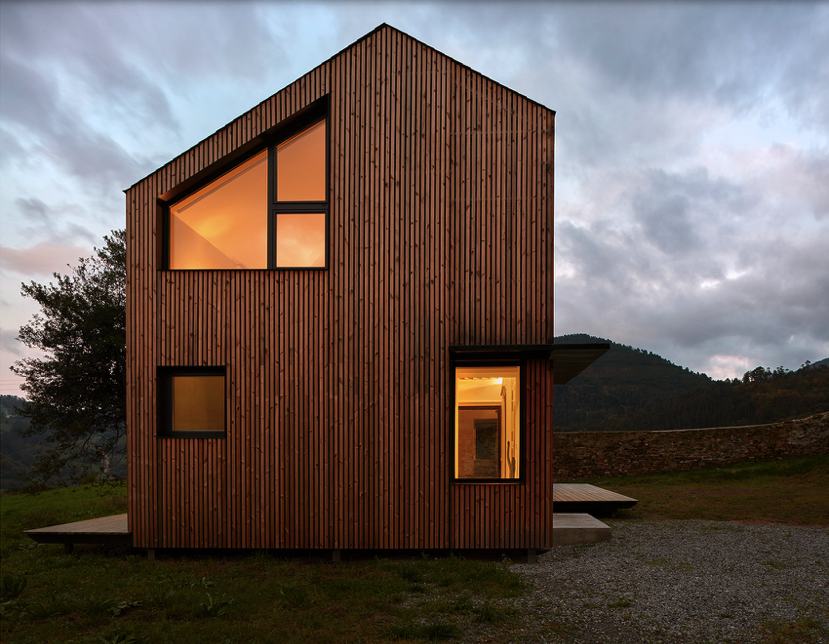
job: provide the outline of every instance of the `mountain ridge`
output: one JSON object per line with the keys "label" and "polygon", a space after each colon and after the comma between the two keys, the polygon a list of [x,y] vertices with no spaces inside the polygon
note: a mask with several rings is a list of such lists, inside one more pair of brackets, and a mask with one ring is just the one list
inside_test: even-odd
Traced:
{"label": "mountain ridge", "polygon": [[829,358],[806,364],[796,371],[759,367],[745,373],[742,379],[715,381],[705,374],[696,373],[672,363],[657,354],[586,334],[572,334],[554,338],[557,344],[610,343],[610,350],[568,384],[555,386],[554,418],[555,431],[614,431],[680,429],[775,422],[829,410],[829,362]]}

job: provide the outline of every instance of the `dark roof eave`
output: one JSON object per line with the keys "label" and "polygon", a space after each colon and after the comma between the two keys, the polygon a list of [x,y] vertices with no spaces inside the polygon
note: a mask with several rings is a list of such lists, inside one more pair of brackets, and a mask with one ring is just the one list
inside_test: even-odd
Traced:
{"label": "dark roof eave", "polygon": [[553,348],[553,344],[514,344],[512,345],[449,345],[449,351],[451,355],[456,358],[471,357],[469,358],[506,357],[547,357]]}
{"label": "dark roof eave", "polygon": [[610,343],[593,343],[589,344],[567,344],[553,345],[549,357],[553,363],[554,381],[555,385],[565,384],[581,373],[608,351],[610,347]]}

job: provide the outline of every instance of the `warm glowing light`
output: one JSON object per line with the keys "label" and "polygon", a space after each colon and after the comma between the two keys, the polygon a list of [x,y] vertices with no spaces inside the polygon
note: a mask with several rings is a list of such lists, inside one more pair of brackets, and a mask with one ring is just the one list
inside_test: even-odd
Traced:
{"label": "warm glowing light", "polygon": [[521,430],[520,425],[520,366],[472,366],[468,367],[457,367],[455,371],[455,476],[459,479],[520,479]]}
{"label": "warm glowing light", "polygon": [[324,213],[298,214],[289,213],[287,214],[278,214],[276,220],[276,265],[281,268],[296,267],[325,267],[325,243],[326,233]]}
{"label": "warm glowing light", "polygon": [[210,269],[267,268],[267,150],[264,150],[198,191],[170,206],[170,269]]}
{"label": "warm glowing light", "polygon": [[325,120],[313,125],[277,146],[277,174],[276,197],[278,202],[311,201],[325,201],[326,137]]}
{"label": "warm glowing light", "polygon": [[215,376],[174,376],[173,381],[173,416],[172,431],[224,431],[225,423],[225,376],[217,375]]}

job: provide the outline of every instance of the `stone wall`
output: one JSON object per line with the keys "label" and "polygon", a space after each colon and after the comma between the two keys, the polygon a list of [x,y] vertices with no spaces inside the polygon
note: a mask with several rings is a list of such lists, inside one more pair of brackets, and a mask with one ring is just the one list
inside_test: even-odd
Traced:
{"label": "stone wall", "polygon": [[759,461],[829,452],[829,411],[803,419],[766,425],[683,430],[627,432],[588,432],[556,433],[554,441],[554,468],[556,481],[568,482],[611,475],[638,474],[669,470],[689,470],[711,465],[750,461]]}

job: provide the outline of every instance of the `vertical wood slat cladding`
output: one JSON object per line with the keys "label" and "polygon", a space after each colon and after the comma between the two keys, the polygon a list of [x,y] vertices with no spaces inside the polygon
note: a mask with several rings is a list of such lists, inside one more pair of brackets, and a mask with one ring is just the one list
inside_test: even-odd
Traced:
{"label": "vertical wood slat cladding", "polygon": [[[552,523],[552,366],[546,361],[526,361],[524,484],[452,484],[453,393],[449,345],[536,344],[552,342],[552,267],[553,113],[392,28],[384,27],[365,37],[128,190],[129,517],[136,547],[337,548],[509,548],[550,546]],[[159,271],[160,220],[157,198],[326,94],[329,98],[330,177],[328,270],[322,271]],[[156,368],[175,365],[222,365],[227,367],[227,437],[221,440],[156,437]]]}

